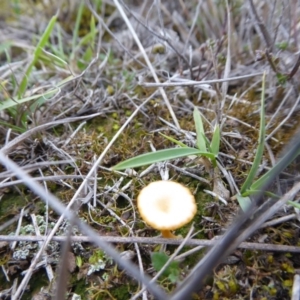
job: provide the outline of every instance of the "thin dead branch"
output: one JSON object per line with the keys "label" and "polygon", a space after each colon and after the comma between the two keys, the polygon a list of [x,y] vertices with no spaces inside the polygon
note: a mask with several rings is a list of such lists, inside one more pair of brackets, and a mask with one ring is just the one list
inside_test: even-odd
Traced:
{"label": "thin dead branch", "polygon": [[[160,82],[146,52],[137,35],[134,29],[124,11],[118,0],[114,0],[114,2],[122,17],[129,29],[142,54],[153,77],[156,83],[160,83]],[[166,94],[165,90],[160,87],[159,86],[159,91],[163,98],[172,118],[174,123],[176,127],[180,128],[180,126],[176,116],[168,98]]]}
{"label": "thin dead branch", "polygon": [[258,26],[264,38],[264,40],[268,49],[271,51],[272,51],[273,45],[271,37],[265,25],[261,20],[254,5],[253,0],[249,0],[251,10],[254,16]]}
{"label": "thin dead branch", "polygon": [[[128,244],[126,243],[152,244],[179,245],[185,240],[180,238],[176,239],[170,239],[155,237],[138,237],[134,236],[130,237],[102,236],[98,237],[103,241],[109,243],[115,243]],[[238,245],[238,248],[243,249],[280,252],[300,253],[300,246],[295,246],[283,245],[263,243],[243,242]],[[14,236],[0,235],[0,241],[5,241],[9,242],[14,241],[28,241],[32,242],[45,241],[48,237],[38,236]],[[189,246],[193,246],[212,247],[220,242],[217,240],[208,240],[194,239],[190,239],[185,242],[185,245]],[[89,243],[93,242],[92,238],[85,236],[71,236],[70,238],[72,242]],[[64,236],[53,236],[51,241],[61,242],[65,241],[66,237]]]}

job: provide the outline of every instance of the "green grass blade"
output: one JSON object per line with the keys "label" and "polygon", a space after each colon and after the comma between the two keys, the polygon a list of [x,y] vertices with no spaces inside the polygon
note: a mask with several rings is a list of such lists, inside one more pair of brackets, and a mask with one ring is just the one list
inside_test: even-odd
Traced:
{"label": "green grass blade", "polygon": [[237,195],[237,198],[239,205],[244,212],[247,211],[248,207],[249,208],[251,204],[251,199],[248,197],[244,197],[240,195]]}
{"label": "green grass blade", "polygon": [[[40,61],[43,61],[45,65],[48,65],[52,67],[55,65],[57,65],[62,68],[64,68],[67,66],[67,62],[59,57],[57,54],[53,54],[47,51],[44,51],[40,56]],[[53,48],[51,49],[54,50]],[[56,51],[52,51],[54,52]]]}
{"label": "green grass blade", "polygon": [[9,48],[10,50],[10,48],[13,44],[13,43],[9,41],[7,42],[2,42],[2,44],[0,44],[0,54],[6,52]]}
{"label": "green grass blade", "polygon": [[255,157],[253,163],[246,180],[241,188],[240,193],[242,194],[247,191],[250,187],[257,173],[263,154],[264,149],[265,133],[265,77],[266,77],[265,73],[263,74],[262,85],[261,104],[260,117],[260,121],[259,140],[258,145]]}
{"label": "green grass blade", "polygon": [[13,99],[5,99],[4,101],[0,101],[0,112],[4,110],[18,105],[26,102],[38,99],[43,97],[47,99],[51,98],[54,94],[58,92],[60,87],[61,87],[65,84],[73,80],[75,76],[71,75],[58,84],[56,88],[51,89],[41,94],[34,95],[29,97],[23,98],[17,101],[16,101]]}
{"label": "green grass blade", "polygon": [[120,163],[113,167],[111,168],[114,170],[120,170],[129,168],[133,168],[147,165],[159,162],[177,158],[192,155],[201,155],[210,157],[213,156],[211,153],[202,152],[195,148],[185,147],[183,148],[177,148],[160,150],[158,151],[144,154],[131,158]]}
{"label": "green grass blade", "polygon": [[[251,196],[260,194],[260,190],[258,189],[248,189],[247,191],[243,193],[243,197]],[[266,191],[263,193],[269,197],[276,198],[278,198],[279,200],[280,197],[273,193],[268,191]]]}
{"label": "green grass blade", "polygon": [[62,34],[62,30],[60,25],[58,22],[56,29],[57,27],[57,37],[58,43],[56,47],[55,48],[56,55],[60,57],[63,60],[67,60],[67,57],[64,52],[63,39]]}
{"label": "green grass blade", "polygon": [[292,201],[288,201],[287,203],[292,206],[296,208],[300,209],[300,204],[296,202]]}
{"label": "green grass blade", "polygon": [[0,125],[2,125],[6,127],[7,128],[11,128],[13,130],[17,132],[23,133],[27,130],[24,128],[20,128],[22,127],[15,126],[11,124],[0,120]]}
{"label": "green grass blade", "polygon": [[43,49],[47,43],[55,25],[57,19],[57,15],[56,15],[52,17],[45,31],[41,37],[39,42],[34,52],[33,64],[34,62],[35,64],[38,59],[43,50]]}
{"label": "green grass blade", "polygon": [[197,147],[200,151],[207,152],[206,142],[205,138],[205,134],[202,119],[199,111],[195,106],[193,114],[195,125],[197,138],[196,143]]}
{"label": "green grass blade", "polygon": [[[268,179],[271,175],[273,172],[278,173],[278,168],[281,169],[279,162],[274,166],[274,167],[267,172],[252,184],[250,188],[252,190],[260,190],[265,184],[268,180]],[[297,156],[300,155],[300,149],[299,152],[295,154],[295,155],[290,158],[286,166],[286,167],[291,163],[292,163]]]}
{"label": "green grass blade", "polygon": [[21,82],[19,86],[18,94],[18,98],[20,99],[24,93],[27,87],[28,78],[29,78],[33,67],[38,60],[41,53],[48,40],[53,29],[57,19],[57,15],[56,15],[51,18],[51,19],[44,33],[41,37],[38,44],[35,49],[31,63],[28,66],[23,77]]}
{"label": "green grass blade", "polygon": [[218,124],[215,127],[212,139],[210,146],[211,152],[217,157],[219,153],[220,141],[220,128]]}
{"label": "green grass blade", "polygon": [[4,110],[18,105],[29,101],[35,100],[41,97],[47,97],[49,98],[53,96],[59,89],[52,89],[42,94],[39,94],[24,98],[20,99],[17,103],[12,99],[7,99],[1,102],[0,103],[0,111],[2,111]]}
{"label": "green grass blade", "polygon": [[78,44],[79,31],[80,25],[82,18],[85,1],[81,1],[81,3],[78,9],[76,19],[75,25],[73,33],[72,44],[72,52],[70,56],[70,60],[73,60],[75,56],[76,48],[77,42]]}
{"label": "green grass blade", "polygon": [[98,30],[97,30],[94,16],[92,14],[90,24],[91,40],[91,47],[94,51],[94,48],[96,44],[96,36],[98,32]]}
{"label": "green grass blade", "polygon": [[181,142],[169,136],[165,135],[161,133],[158,133],[165,138],[181,147],[188,147],[188,146]]}

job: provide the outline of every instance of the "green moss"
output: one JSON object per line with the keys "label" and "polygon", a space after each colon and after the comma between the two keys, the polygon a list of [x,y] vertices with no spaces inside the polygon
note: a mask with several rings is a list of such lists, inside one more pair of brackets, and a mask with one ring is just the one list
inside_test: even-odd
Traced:
{"label": "green moss", "polygon": [[22,297],[22,299],[26,300],[30,300],[32,299],[34,294],[39,292],[42,287],[49,286],[49,281],[45,271],[45,269],[39,269],[41,270],[34,274],[34,275],[29,282],[28,287],[30,288],[26,290]]}
{"label": "green moss", "polygon": [[74,293],[80,295],[80,296],[85,298],[88,285],[87,286],[86,281],[85,279],[77,280],[76,275],[74,275],[73,277],[72,284],[73,288],[74,286]]}
{"label": "green moss", "polygon": [[127,284],[125,286],[125,284],[118,287],[112,289],[111,292],[112,296],[119,300],[126,300],[130,299],[132,295],[131,292],[133,289],[134,288]]}
{"label": "green moss", "polygon": [[[30,203],[29,202],[29,198],[23,195],[23,196],[13,193],[7,193],[1,198],[0,209],[0,224],[2,224],[9,220],[10,220],[10,218],[14,216],[20,212],[20,208],[25,206]],[[10,228],[7,228],[6,232],[10,232]],[[22,188],[21,186],[20,184],[20,188]]]}

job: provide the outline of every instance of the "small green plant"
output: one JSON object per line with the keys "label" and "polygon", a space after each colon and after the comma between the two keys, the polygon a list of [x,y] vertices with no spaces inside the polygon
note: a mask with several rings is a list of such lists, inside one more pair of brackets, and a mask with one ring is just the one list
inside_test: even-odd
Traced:
{"label": "small green plant", "polygon": [[[176,283],[178,281],[180,273],[179,263],[176,261],[172,261],[167,267],[162,274],[164,276],[168,277],[168,278],[172,283]],[[151,256],[152,265],[156,271],[160,271],[162,269],[169,259],[169,257],[166,253],[162,252],[153,252]]]}
{"label": "small green plant", "polygon": [[74,46],[73,52],[74,52],[71,57],[74,59],[75,53],[76,53],[84,49],[83,55],[80,58],[77,63],[78,66],[80,70],[84,70],[92,60],[95,53],[96,38],[98,33],[98,30],[96,26],[95,20],[93,16],[91,16],[90,25],[90,29],[88,33],[79,40],[76,46]]}
{"label": "small green plant", "polygon": [[[47,27],[38,42],[34,50],[31,61],[29,62],[24,71],[24,75],[18,84],[14,76],[11,76],[11,85],[16,91],[16,95],[12,96],[10,93],[6,92],[5,82],[0,82],[0,89],[4,91],[6,96],[0,103],[0,111],[5,110],[14,120],[18,120],[18,126],[11,125],[6,122],[2,122],[1,124],[16,130],[19,132],[23,132],[27,129],[28,112],[33,111],[37,105],[40,105],[45,102],[58,91],[58,88],[54,90],[46,91],[42,94],[38,95],[28,96],[28,83],[35,67],[42,61],[49,59],[50,53],[44,50],[48,44],[49,39],[57,20],[57,14],[50,19]],[[11,42],[3,45],[5,46],[0,48],[0,52],[4,52],[8,63],[12,61],[8,50],[15,44]],[[28,106],[26,110],[20,104],[27,102],[32,100],[36,100],[34,105]],[[53,59],[53,54],[50,59]]]}
{"label": "small green plant", "polygon": [[48,25],[40,39],[36,47],[34,52],[32,61],[30,63],[27,67],[25,71],[25,73],[19,86],[18,95],[18,99],[22,98],[27,88],[28,78],[29,78],[31,73],[34,66],[37,62],[39,58],[42,53],[43,49],[47,43],[49,38],[51,34],[57,19],[57,15],[56,15],[51,18],[51,19]]}
{"label": "small green plant", "polygon": [[254,184],[253,181],[256,175],[263,155],[265,139],[265,83],[265,74],[264,72],[262,83],[261,105],[260,114],[260,123],[259,136],[258,145],[256,150],[256,154],[251,168],[245,181],[240,190],[240,194],[237,197],[239,204],[244,211],[248,208],[251,203],[251,199],[247,196],[250,195],[254,192],[253,187]]}
{"label": "small green plant", "polygon": [[216,167],[217,163],[217,159],[219,151],[220,139],[220,129],[218,123],[215,127],[211,143],[205,135],[202,119],[199,111],[196,107],[193,114],[196,130],[197,139],[196,140],[196,148],[189,147],[183,143],[165,135],[163,135],[164,137],[178,145],[181,148],[176,148],[160,150],[155,152],[143,154],[129,159],[122,162],[118,164],[111,169],[116,170],[120,170],[128,168],[133,168],[147,165],[163,161],[191,155],[196,155],[203,156],[209,159],[213,166]]}
{"label": "small green plant", "polygon": [[15,99],[11,98],[6,99],[1,102],[0,103],[0,112],[7,109],[16,107],[19,104],[27,103],[27,102],[35,100],[39,102],[46,101],[52,97],[58,92],[60,88],[75,78],[72,74],[71,76],[69,76],[63,80],[58,84],[57,84],[55,88],[52,88],[40,94],[38,94],[20,99],[17,102]]}
{"label": "small green plant", "polygon": [[[220,130],[219,125],[215,126],[211,143],[205,135],[202,119],[199,110],[195,107],[193,114],[196,131],[196,148],[192,148],[177,140],[171,137],[161,134],[163,136],[180,147],[178,148],[166,149],[140,155],[121,162],[112,168],[114,170],[120,170],[128,168],[133,168],[147,165],[163,161],[191,155],[196,155],[203,156],[209,159],[214,169],[217,165],[217,159],[219,151],[220,141]],[[264,150],[265,138],[265,79],[266,75],[264,73],[262,81],[261,107],[260,112],[260,122],[258,146],[257,145],[256,154],[252,166],[245,181],[240,190],[240,193],[236,196],[240,206],[244,211],[248,208],[251,203],[251,200],[249,196],[259,192],[273,172],[277,172],[278,164],[277,164],[262,176],[255,181],[254,180],[258,171],[262,158]],[[299,208],[299,204],[290,201],[289,204]],[[290,163],[294,160],[296,156],[290,158]],[[269,193],[271,196],[276,197],[276,195]]]}
{"label": "small green plant", "polygon": [[[256,150],[256,154],[252,166],[246,179],[240,190],[240,194],[236,195],[240,206],[244,211],[251,205],[251,200],[248,196],[258,193],[267,182],[272,173],[277,173],[277,171],[280,167],[279,163],[278,163],[262,176],[255,181],[254,180],[259,168],[263,154],[265,141],[265,78],[266,76],[264,72],[262,83],[261,105],[260,114],[260,124],[258,145]],[[300,150],[295,156],[291,157],[287,165],[287,166],[300,154]],[[289,204],[299,208],[299,204],[289,201]],[[272,193],[268,192],[269,195],[275,198],[278,198],[278,196]]]}

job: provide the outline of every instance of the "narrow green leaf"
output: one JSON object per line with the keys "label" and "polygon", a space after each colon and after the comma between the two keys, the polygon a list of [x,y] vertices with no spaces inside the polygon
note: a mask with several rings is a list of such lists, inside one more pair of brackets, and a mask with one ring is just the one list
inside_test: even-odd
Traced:
{"label": "narrow green leaf", "polygon": [[210,146],[211,152],[217,157],[219,153],[220,141],[220,128],[218,124],[215,127],[212,139]]}
{"label": "narrow green leaf", "polygon": [[51,98],[54,94],[58,92],[60,87],[73,80],[74,78],[74,76],[72,75],[66,78],[58,84],[57,83],[57,87],[49,90],[43,93],[20,99],[17,101],[16,101],[13,99],[4,99],[6,100],[0,102],[0,111],[2,111],[8,108],[13,107],[26,102],[38,99],[42,97],[46,98],[47,99]]}
{"label": "narrow green leaf", "polygon": [[79,29],[82,18],[84,6],[86,4],[82,0],[77,11],[75,24],[73,32],[72,43],[72,52],[70,56],[70,60],[73,60],[75,56],[76,48],[76,46],[78,42],[79,33]]}
{"label": "narrow green leaf", "polygon": [[21,81],[18,92],[18,98],[21,98],[25,91],[27,87],[28,78],[29,78],[33,67],[38,60],[41,53],[48,40],[53,29],[57,19],[57,15],[56,15],[51,18],[51,19],[48,25],[40,39],[38,44],[35,49],[31,63],[28,65],[24,75]]}
{"label": "narrow green leaf", "polygon": [[188,147],[188,146],[181,142],[169,136],[165,135],[161,133],[158,133],[170,141],[176,144],[181,147]]}
{"label": "narrow green leaf", "polygon": [[[42,60],[53,67],[54,63],[59,65],[61,67],[65,67],[69,64],[66,61],[61,58],[56,54],[53,54],[49,52],[43,52],[42,54],[41,52],[40,59]],[[56,52],[53,47],[52,48],[53,52]],[[59,53],[60,55],[62,54],[60,53]]]}
{"label": "narrow green leaf", "polygon": [[63,60],[67,60],[67,57],[64,52],[63,40],[62,33],[62,29],[59,23],[56,24],[57,31],[56,29],[58,42],[56,47],[52,47],[56,49],[54,49],[55,54]]}
{"label": "narrow green leaf", "polygon": [[261,103],[260,116],[260,121],[259,140],[258,145],[253,163],[246,180],[241,188],[240,193],[242,194],[247,191],[250,187],[256,175],[263,155],[265,138],[265,79],[266,75],[265,73],[263,74],[262,85]]}
{"label": "narrow green leaf", "polygon": [[46,92],[42,94],[39,94],[24,98],[20,99],[17,103],[15,100],[11,99],[7,99],[1,102],[0,103],[0,111],[16,106],[19,104],[23,103],[37,99],[41,97],[49,98],[55,94],[59,89],[57,88],[58,89],[53,89]]}
{"label": "narrow green leaf", "polygon": [[36,63],[43,49],[47,43],[55,25],[57,19],[57,15],[56,15],[52,17],[45,31],[41,37],[39,42],[34,52],[33,63]]}
{"label": "narrow green leaf", "polygon": [[96,42],[95,43],[96,39],[96,36],[97,32],[98,32],[96,28],[95,19],[93,15],[91,16],[90,27],[90,31],[92,35],[91,44],[92,49],[94,49]]}
{"label": "narrow green leaf", "polygon": [[7,42],[2,42],[2,44],[0,44],[0,53],[5,52],[14,44],[10,41]]}
{"label": "narrow green leaf", "polygon": [[300,209],[300,204],[296,202],[292,201],[288,201],[287,203],[292,206],[296,208]]}
{"label": "narrow green leaf", "polygon": [[114,170],[120,170],[129,168],[133,168],[147,165],[159,162],[186,156],[193,155],[201,155],[205,156],[209,158],[213,158],[214,156],[212,153],[202,152],[195,148],[185,147],[184,148],[180,148],[166,149],[144,154],[131,158],[120,163],[111,168]]}
{"label": "narrow green leaf", "polygon": [[205,134],[202,119],[199,111],[195,106],[193,114],[195,125],[197,138],[196,143],[197,147],[200,151],[207,152],[206,142],[205,138]]}
{"label": "narrow green leaf", "polygon": [[240,195],[237,195],[237,199],[240,206],[243,211],[246,212],[249,207],[250,207],[251,203],[251,199],[249,197],[245,197]]}
{"label": "narrow green leaf", "polygon": [[17,132],[23,133],[27,130],[26,129],[16,126],[15,126],[11,124],[0,120],[0,125],[2,125],[6,127],[6,128],[10,128]]}
{"label": "narrow green leaf", "polygon": [[215,156],[212,156],[214,157],[210,159],[213,167],[216,168],[217,166],[217,161]]}
{"label": "narrow green leaf", "polygon": [[[279,162],[267,172],[252,184],[250,188],[252,190],[260,190],[265,184],[268,180],[268,179],[271,175],[273,172],[278,173],[277,168],[281,169]],[[300,155],[300,150],[299,148],[299,152],[295,154],[295,155],[290,158],[286,166],[286,167],[291,163],[292,163],[297,156]]]}

